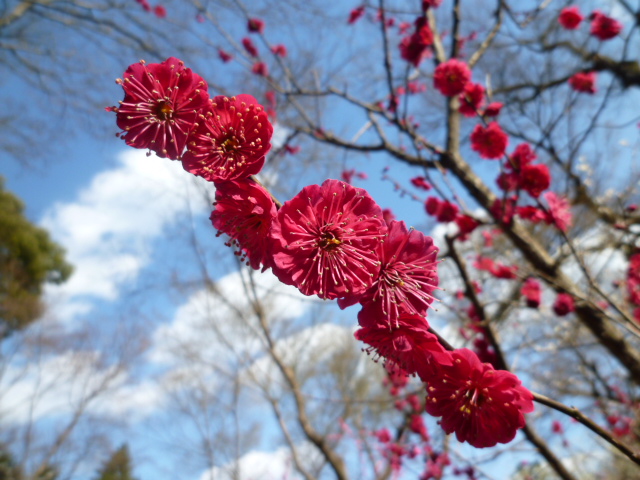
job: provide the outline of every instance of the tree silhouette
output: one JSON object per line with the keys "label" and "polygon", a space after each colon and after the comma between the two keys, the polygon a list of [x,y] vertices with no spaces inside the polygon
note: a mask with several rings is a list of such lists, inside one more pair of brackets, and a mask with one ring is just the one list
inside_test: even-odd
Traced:
{"label": "tree silhouette", "polygon": [[121,447],[114,451],[110,457],[103,465],[96,478],[96,480],[136,480],[132,473],[131,457],[127,445],[123,444]]}
{"label": "tree silhouette", "polygon": [[12,454],[7,450],[5,446],[0,444],[0,480],[56,480],[58,477],[58,472],[56,468],[49,465],[45,465],[38,469],[31,478],[26,476],[20,464],[16,462]]}
{"label": "tree silhouette", "polygon": [[63,248],[51,240],[47,231],[33,224],[24,214],[24,205],[16,196],[4,189],[4,180],[0,177],[0,338],[5,338],[15,331],[23,329],[41,315],[43,307],[41,300],[42,288],[45,283],[63,283],[72,273],[72,266],[65,261]]}

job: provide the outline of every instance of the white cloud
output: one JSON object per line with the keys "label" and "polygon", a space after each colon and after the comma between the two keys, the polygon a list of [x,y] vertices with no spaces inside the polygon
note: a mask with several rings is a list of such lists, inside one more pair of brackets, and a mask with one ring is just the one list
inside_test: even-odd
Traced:
{"label": "white cloud", "polygon": [[[284,363],[291,366],[295,366],[297,377],[304,378],[318,365],[350,346],[356,348],[360,346],[354,338],[352,329],[328,323],[322,323],[304,329],[276,342],[274,350]],[[278,395],[277,391],[284,383],[279,370],[270,356],[262,356],[243,372],[243,378],[248,383],[260,383],[264,389],[269,390],[274,397]],[[368,363],[373,363],[363,354],[363,359]]]}
{"label": "white cloud", "polygon": [[[193,354],[197,354],[199,359],[205,362],[214,360],[219,365],[232,358],[249,360],[259,349],[262,337],[252,309],[251,299],[247,292],[250,287],[249,271],[244,269],[226,276],[216,283],[214,291],[206,288],[196,292],[178,309],[172,322],[159,327],[153,335],[153,344],[149,357],[152,361],[165,364],[180,363]],[[282,284],[269,271],[263,274],[252,273],[252,279],[257,296],[269,324],[294,319],[301,316],[316,300],[302,295],[295,288]]]}
{"label": "white cloud", "polygon": [[81,191],[73,202],[54,204],[45,214],[41,223],[67,250],[68,260],[76,267],[73,276],[64,285],[47,287],[47,296],[58,317],[68,319],[91,310],[91,299],[96,298],[112,301],[118,298],[123,285],[136,279],[141,270],[150,260],[149,244],[163,232],[164,228],[190,212],[203,213],[207,205],[198,199],[196,182],[207,183],[194,177],[183,170],[180,163],[158,158],[154,156],[148,157],[142,150],[129,150],[118,156],[118,165],[114,168],[97,174],[88,187]]}
{"label": "white cloud", "polygon": [[[236,461],[223,467],[214,467],[200,474],[199,480],[280,480],[285,479],[295,480],[303,477],[296,472],[290,449],[286,447],[282,447],[271,452],[253,450],[249,452]],[[299,458],[304,459],[304,467],[308,468],[320,460],[318,453],[310,444],[304,444],[296,447]]]}
{"label": "white cloud", "polygon": [[100,397],[92,408],[93,412],[104,415],[110,418],[119,419],[127,418],[130,421],[138,421],[162,409],[167,399],[167,391],[157,382],[153,380],[145,380],[139,383],[119,385],[114,391],[107,395]]}
{"label": "white cloud", "polygon": [[[152,336],[152,343],[148,356],[149,360],[168,368],[162,383],[170,390],[208,387],[213,390],[228,376],[240,379],[247,386],[260,386],[257,390],[279,388],[279,371],[268,354],[267,346],[245,290],[249,277],[249,270],[244,270],[224,276],[216,285],[216,292],[205,289],[197,291],[177,310],[172,322],[158,327]],[[350,347],[357,348],[352,329],[329,323],[320,323],[304,328],[291,330],[292,322],[304,315],[311,306],[319,302],[316,298],[303,296],[297,289],[282,284],[269,271],[263,274],[252,273],[256,293],[275,341],[275,350],[286,364],[294,365],[299,375],[304,377],[306,372],[332,356],[339,350]]]}
{"label": "white cloud", "polygon": [[160,386],[149,381],[138,383],[132,383],[124,368],[117,366],[104,366],[100,353],[92,351],[70,351],[65,353],[41,359],[26,358],[6,366],[0,379],[0,423],[18,425],[53,418],[67,417],[77,412],[93,413],[116,419],[140,419],[152,413],[162,406],[166,395]]}

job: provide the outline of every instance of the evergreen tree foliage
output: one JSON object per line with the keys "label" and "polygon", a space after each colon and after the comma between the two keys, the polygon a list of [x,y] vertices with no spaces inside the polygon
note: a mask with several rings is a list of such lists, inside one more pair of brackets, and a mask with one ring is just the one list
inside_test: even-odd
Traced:
{"label": "evergreen tree foliage", "polygon": [[72,271],[72,266],[66,262],[64,249],[53,241],[46,230],[33,224],[24,214],[24,205],[20,199],[4,188],[4,179],[0,176],[0,338],[5,338],[15,331],[23,329],[39,317],[43,308],[41,297],[43,284],[48,282],[58,284],[67,280]]}
{"label": "evergreen tree foliage", "polygon": [[110,458],[104,463],[95,480],[136,480],[132,474],[131,458],[129,453],[128,446],[124,444],[112,454]]}
{"label": "evergreen tree foliage", "polygon": [[2,445],[0,445],[0,480],[23,480],[24,476],[22,471],[20,467],[15,462],[10,452]]}
{"label": "evergreen tree foliage", "polygon": [[57,468],[48,464],[44,464],[37,468],[37,471],[31,475],[25,473],[21,465],[16,462],[11,452],[7,449],[6,445],[0,444],[0,480],[57,480],[59,472]]}

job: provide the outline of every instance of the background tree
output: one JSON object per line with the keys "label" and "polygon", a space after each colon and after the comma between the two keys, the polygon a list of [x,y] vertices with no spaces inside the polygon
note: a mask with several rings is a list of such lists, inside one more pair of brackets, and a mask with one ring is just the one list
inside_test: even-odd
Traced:
{"label": "background tree", "polygon": [[0,336],[4,339],[17,330],[21,330],[37,319],[43,313],[42,291],[45,283],[61,284],[72,274],[72,266],[65,261],[63,248],[52,240],[44,229],[35,225],[25,217],[23,204],[17,197],[4,189],[4,179],[0,176]]}
{"label": "background tree", "polygon": [[[2,447],[0,450],[0,479],[5,480],[27,480],[20,465],[16,463],[8,449]],[[57,470],[53,467],[44,465],[32,476],[28,478],[31,480],[56,480],[58,476]]]}
{"label": "background tree", "polygon": [[135,480],[132,474],[132,462],[128,447],[124,444],[112,453],[110,457],[106,460],[98,473],[97,472],[96,480]]}
{"label": "background tree", "polygon": [[10,452],[9,452],[3,447],[0,454],[0,477],[4,480],[21,480],[23,476],[19,466],[15,464]]}

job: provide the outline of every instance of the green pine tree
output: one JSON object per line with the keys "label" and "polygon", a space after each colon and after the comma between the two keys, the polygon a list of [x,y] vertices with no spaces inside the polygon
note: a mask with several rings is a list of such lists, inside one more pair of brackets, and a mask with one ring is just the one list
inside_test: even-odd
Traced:
{"label": "green pine tree", "polygon": [[24,476],[22,471],[20,467],[16,464],[10,452],[2,445],[0,445],[0,480],[23,480]]}
{"label": "green pine tree", "polygon": [[58,477],[58,469],[54,466],[48,464],[44,464],[39,467],[36,472],[30,475],[25,473],[21,465],[16,462],[12,454],[4,444],[0,444],[0,480],[56,480]]}
{"label": "green pine tree", "polygon": [[52,241],[47,231],[31,222],[24,214],[24,205],[19,198],[4,189],[4,179],[0,176],[0,339],[7,337],[16,331],[24,328],[34,321],[41,315],[43,307],[41,297],[43,284],[48,282],[57,284],[65,281],[71,275],[72,267],[65,260],[65,253],[62,247]]}
{"label": "green pine tree", "polygon": [[95,480],[136,480],[132,474],[132,470],[131,459],[127,445],[123,444],[118,450],[114,451],[110,458],[104,463]]}

